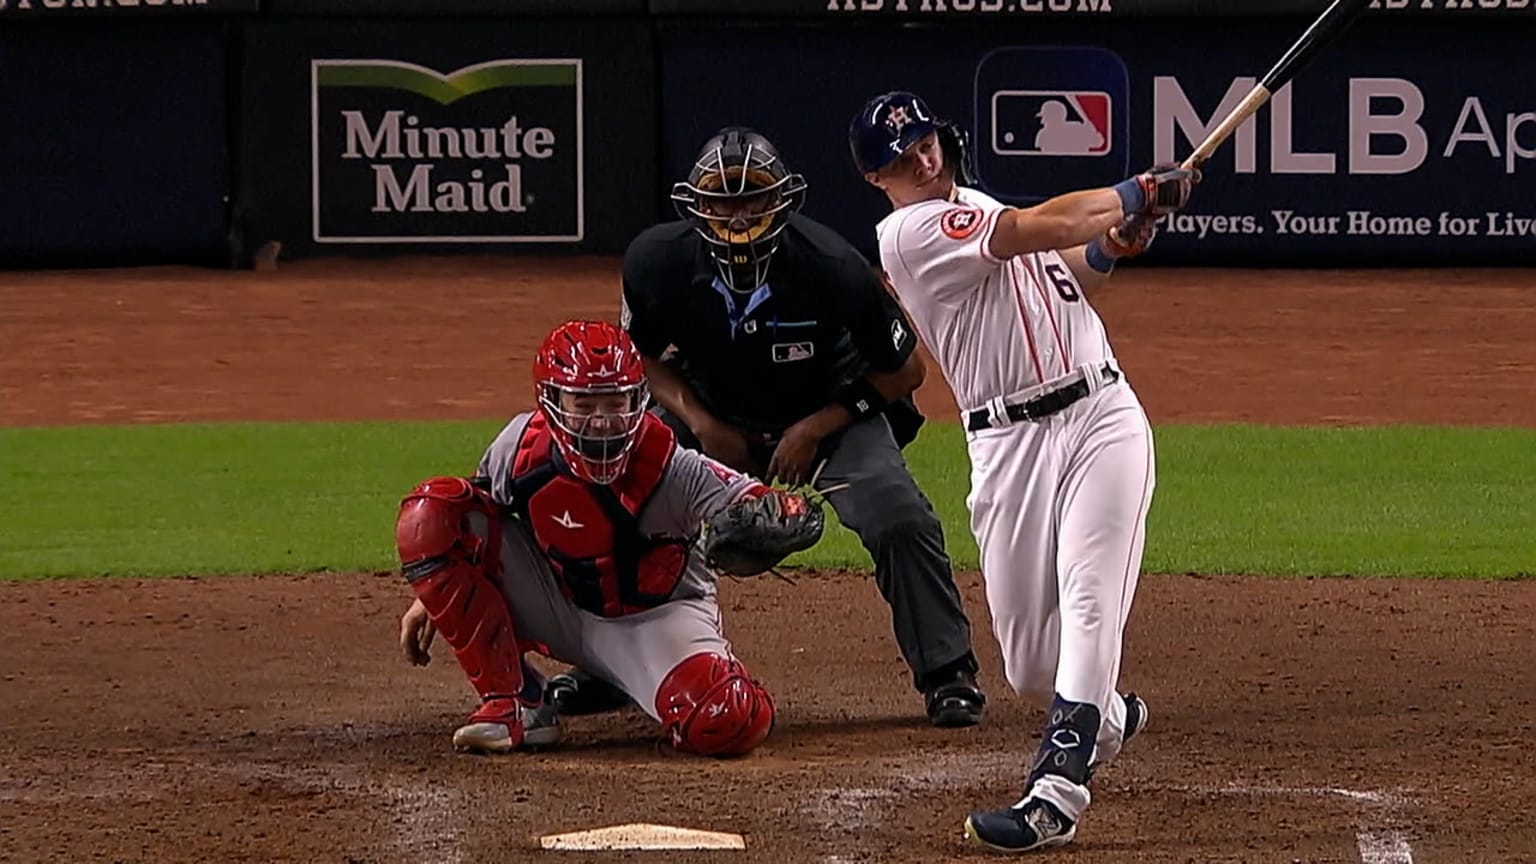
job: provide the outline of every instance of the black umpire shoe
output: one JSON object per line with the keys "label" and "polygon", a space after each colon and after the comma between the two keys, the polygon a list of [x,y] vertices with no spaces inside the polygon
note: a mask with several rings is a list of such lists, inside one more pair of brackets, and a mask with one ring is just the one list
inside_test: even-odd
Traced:
{"label": "black umpire shoe", "polygon": [[926,711],[930,721],[935,726],[947,728],[975,726],[982,721],[986,699],[977,685],[973,674],[962,668],[933,676],[925,690]]}
{"label": "black umpire shoe", "polygon": [[622,709],[633,704],[633,700],[620,688],[592,674],[573,668],[568,672],[553,676],[546,683],[545,700],[562,716],[578,716],[605,713]]}

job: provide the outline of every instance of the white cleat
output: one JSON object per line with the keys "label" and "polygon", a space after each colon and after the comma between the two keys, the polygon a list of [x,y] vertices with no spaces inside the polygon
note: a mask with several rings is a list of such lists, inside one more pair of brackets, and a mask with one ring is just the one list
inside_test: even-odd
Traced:
{"label": "white cleat", "polygon": [[493,754],[504,754],[520,749],[535,749],[558,744],[564,736],[557,712],[552,706],[542,705],[537,708],[517,706],[521,723],[513,724],[491,720],[482,720],[461,726],[453,735],[453,745],[457,751]]}
{"label": "white cleat", "polygon": [[498,754],[510,752],[516,749],[518,744],[509,726],[501,723],[483,722],[468,724],[459,728],[453,735],[453,742],[455,749],[460,751]]}

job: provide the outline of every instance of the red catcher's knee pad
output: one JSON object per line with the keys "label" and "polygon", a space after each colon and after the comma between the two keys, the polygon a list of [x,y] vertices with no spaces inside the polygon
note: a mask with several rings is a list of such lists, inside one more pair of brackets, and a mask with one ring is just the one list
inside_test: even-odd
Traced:
{"label": "red catcher's knee pad", "polygon": [[[437,477],[421,482],[402,500],[397,517],[396,532],[397,549],[407,581],[413,581],[444,565],[464,563],[482,565],[497,554],[496,533],[495,506],[486,493],[459,477]],[[486,517],[489,537],[482,537],[473,530],[469,518],[474,512]]]}
{"label": "red catcher's knee pad", "polygon": [[689,657],[675,667],[661,683],[656,696],[656,709],[673,744],[679,751],[717,757],[739,756],[750,752],[766,739],[774,723],[774,704],[768,692],[748,674],[739,661],[713,653],[700,653]]}

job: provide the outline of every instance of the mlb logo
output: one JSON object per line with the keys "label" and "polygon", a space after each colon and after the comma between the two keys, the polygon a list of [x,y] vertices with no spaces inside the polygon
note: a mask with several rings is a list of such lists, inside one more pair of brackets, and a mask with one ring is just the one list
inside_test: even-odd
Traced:
{"label": "mlb logo", "polygon": [[1113,139],[1112,98],[1108,92],[1096,91],[1002,90],[992,94],[991,123],[993,132],[992,149],[996,155],[1087,157],[1103,157],[1111,152]]}
{"label": "mlb logo", "polygon": [[1112,51],[1094,47],[1027,47],[997,48],[978,62],[975,78],[975,164],[979,187],[1004,202],[1024,207],[1070,191],[1114,184],[1130,174],[1129,109],[1129,73],[1122,59]]}
{"label": "mlb logo", "polygon": [[791,363],[811,359],[814,355],[814,342],[797,342],[795,343],[776,343],[772,345],[772,355],[774,363]]}

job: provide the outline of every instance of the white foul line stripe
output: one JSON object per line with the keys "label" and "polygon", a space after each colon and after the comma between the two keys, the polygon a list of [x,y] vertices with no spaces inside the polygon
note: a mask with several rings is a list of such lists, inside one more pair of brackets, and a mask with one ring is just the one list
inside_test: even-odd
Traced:
{"label": "white foul line stripe", "polygon": [[1404,802],[1403,795],[1391,792],[1364,790],[1356,790],[1334,787],[1245,786],[1241,785],[1231,785],[1223,787],[1195,787],[1189,791],[1242,796],[1335,796],[1374,805],[1388,807],[1400,807]]}
{"label": "white foul line stripe", "polygon": [[[1408,802],[1401,793],[1331,787],[1306,787],[1230,785],[1223,787],[1198,787],[1182,791],[1245,796],[1334,796],[1357,802],[1376,810],[1379,817],[1384,809],[1387,816],[1402,810]],[[1357,830],[1358,848],[1362,864],[1413,864],[1412,848],[1403,832],[1385,828],[1377,830],[1370,823],[1376,820],[1364,814]]]}
{"label": "white foul line stripe", "polygon": [[1358,835],[1359,851],[1363,864],[1413,864],[1411,848],[1405,837],[1400,832],[1390,831],[1380,834],[1363,832]]}

